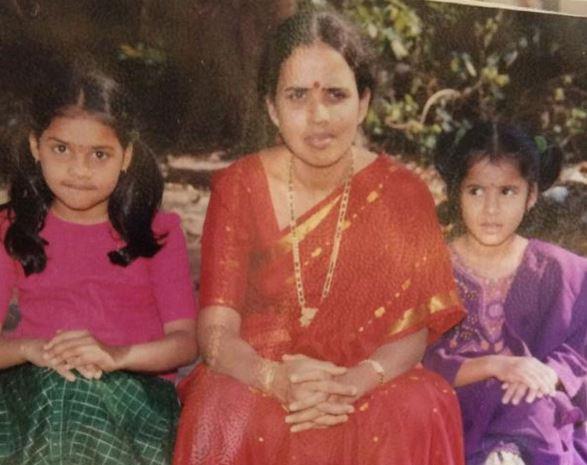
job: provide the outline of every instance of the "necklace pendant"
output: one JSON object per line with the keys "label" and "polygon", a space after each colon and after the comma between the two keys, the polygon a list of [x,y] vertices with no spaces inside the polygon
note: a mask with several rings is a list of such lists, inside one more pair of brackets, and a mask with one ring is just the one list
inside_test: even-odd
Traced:
{"label": "necklace pendant", "polygon": [[310,325],[310,324],[314,318],[318,311],[318,308],[312,307],[302,307],[301,312],[301,316],[299,319],[300,323],[302,327],[306,327]]}
{"label": "necklace pendant", "polygon": [[[302,277],[302,265],[300,256],[299,241],[296,232],[297,227],[294,204],[293,177],[293,153],[289,160],[288,181],[288,201],[290,213],[290,222],[292,255],[297,299],[301,309],[301,315],[299,319],[301,327],[309,327],[318,311],[317,307],[307,307],[304,292]],[[322,289],[321,298],[321,302],[326,298],[330,291],[334,274],[335,267],[337,262],[350,194],[351,180],[353,173],[353,154],[351,150],[350,166],[345,178],[343,192],[340,199],[340,204],[330,257],[326,275]]]}

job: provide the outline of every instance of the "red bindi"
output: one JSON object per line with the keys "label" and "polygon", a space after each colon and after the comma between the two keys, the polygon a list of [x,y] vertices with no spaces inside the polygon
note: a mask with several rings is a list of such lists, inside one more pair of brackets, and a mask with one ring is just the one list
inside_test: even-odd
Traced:
{"label": "red bindi", "polygon": [[320,87],[320,83],[317,81],[316,80],[313,84],[313,88],[315,89],[319,89]]}

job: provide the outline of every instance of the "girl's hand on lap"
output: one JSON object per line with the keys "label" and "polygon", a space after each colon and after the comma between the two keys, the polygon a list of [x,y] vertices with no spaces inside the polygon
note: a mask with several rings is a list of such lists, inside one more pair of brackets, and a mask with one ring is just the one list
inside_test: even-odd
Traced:
{"label": "girl's hand on lap", "polygon": [[89,380],[94,379],[100,379],[103,373],[100,368],[93,364],[91,364],[84,366],[78,366],[74,368],[85,378]]}
{"label": "girl's hand on lap", "polygon": [[516,383],[508,384],[504,383],[502,386],[505,391],[502,397],[502,403],[505,404],[512,403],[510,404],[517,405],[526,395],[528,398],[536,396],[537,391],[528,387],[528,386],[522,383]]}
{"label": "girl's hand on lap", "polygon": [[506,404],[510,403],[517,406],[524,398],[527,403],[532,403],[538,398],[544,397],[545,395],[542,391],[533,389],[521,383],[516,383],[512,384],[504,383],[502,387],[505,391],[502,397],[502,403]]}
{"label": "girl's hand on lap", "polygon": [[27,361],[39,367],[47,367],[47,363],[43,355],[44,351],[43,348],[47,341],[40,339],[27,339],[22,341],[21,346],[20,346],[22,355]]}
{"label": "girl's hand on lap", "polygon": [[85,330],[77,331],[65,331],[60,333],[44,346],[44,357],[51,366],[56,366],[64,363],[69,369],[75,368],[83,374],[79,369],[80,368],[87,374],[93,373],[90,377],[94,377],[99,373],[91,369],[92,365],[100,371],[109,372],[119,369],[119,361],[125,349],[121,347],[109,346],[100,342],[93,337],[89,331]]}
{"label": "girl's hand on lap", "polygon": [[21,348],[22,354],[27,361],[38,367],[47,367],[51,368],[68,381],[75,381],[76,378],[72,371],[62,363],[53,365],[48,362],[45,356],[44,346],[47,344],[47,340],[37,339],[29,339],[23,341]]}
{"label": "girl's hand on lap", "polygon": [[[533,357],[499,356],[495,364],[495,377],[506,384],[506,394],[510,388],[518,392],[519,388],[513,388],[517,385],[525,385],[532,394],[528,397],[533,401],[540,393],[544,395],[551,395],[555,393],[558,380],[558,376],[554,370],[537,359]],[[517,397],[516,395],[512,400]]]}

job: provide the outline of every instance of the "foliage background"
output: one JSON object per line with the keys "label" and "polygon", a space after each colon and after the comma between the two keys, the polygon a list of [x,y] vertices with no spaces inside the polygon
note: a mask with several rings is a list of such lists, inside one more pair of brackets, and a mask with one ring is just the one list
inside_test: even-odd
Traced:
{"label": "foliage background", "polygon": [[380,79],[382,92],[377,96],[368,127],[371,138],[405,153],[419,154],[427,159],[433,148],[440,132],[467,127],[474,118],[495,119],[499,118],[516,121],[558,143],[566,153],[568,161],[580,159],[587,149],[585,130],[587,122],[587,23],[585,19],[423,2],[360,0],[340,2],[340,7],[356,18],[374,41],[380,58]]}
{"label": "foliage background", "polygon": [[[355,19],[371,39],[378,54],[379,87],[365,132],[371,142],[404,154],[418,155],[426,163],[439,133],[468,125],[473,118],[503,118],[518,121],[560,143],[570,161],[584,159],[587,147],[587,23],[585,19],[409,0],[300,0],[299,8],[330,5]],[[257,65],[263,42],[277,22],[295,8],[295,1],[243,0],[217,2],[199,0],[10,0],[0,4],[0,93],[3,125],[16,113],[15,103],[35,80],[47,50],[58,50],[71,55],[88,51],[108,61],[117,61],[126,71],[130,83],[142,102],[144,116],[157,144],[163,151],[204,152],[217,148],[233,148],[234,153],[266,143],[262,136],[264,122],[255,92]]]}

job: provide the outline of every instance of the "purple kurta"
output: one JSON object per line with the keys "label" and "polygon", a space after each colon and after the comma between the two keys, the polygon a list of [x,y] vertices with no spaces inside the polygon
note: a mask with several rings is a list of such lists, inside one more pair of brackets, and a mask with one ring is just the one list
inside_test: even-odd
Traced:
{"label": "purple kurta", "polygon": [[[500,382],[494,378],[457,388],[462,410],[467,460],[468,465],[482,464],[492,450],[516,450],[528,465],[587,464],[587,339],[587,260],[551,244],[536,240],[530,240],[515,275],[500,282],[488,282],[476,276],[455,258],[455,275],[463,302],[468,311],[466,319],[429,348],[424,359],[425,366],[440,373],[452,383],[463,361],[469,358],[498,353],[520,356],[532,356],[546,363],[556,371],[563,387],[552,397],[546,397],[529,404],[523,401],[516,406],[501,404],[503,392]],[[505,291],[499,299],[499,289]]]}

